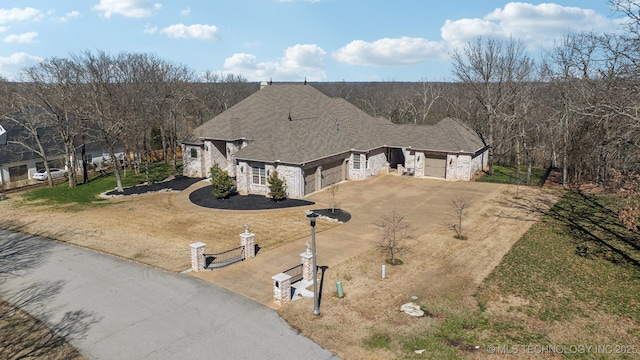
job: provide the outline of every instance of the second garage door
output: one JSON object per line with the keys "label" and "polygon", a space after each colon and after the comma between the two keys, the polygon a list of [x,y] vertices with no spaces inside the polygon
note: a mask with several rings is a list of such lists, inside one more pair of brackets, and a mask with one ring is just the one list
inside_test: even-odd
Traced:
{"label": "second garage door", "polygon": [[322,174],[322,188],[325,188],[339,182],[343,180],[343,159],[328,163],[323,165]]}
{"label": "second garage door", "polygon": [[445,178],[446,174],[446,155],[441,156],[443,157],[431,155],[425,159],[425,176],[435,177],[440,178]]}

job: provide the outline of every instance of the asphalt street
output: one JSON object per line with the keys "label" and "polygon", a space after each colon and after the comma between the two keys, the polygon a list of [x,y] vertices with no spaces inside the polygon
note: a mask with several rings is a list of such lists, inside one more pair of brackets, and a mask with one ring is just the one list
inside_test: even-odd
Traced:
{"label": "asphalt street", "polygon": [[132,262],[41,238],[0,230],[0,297],[20,306],[69,338],[72,343],[89,359],[338,359],[334,355],[307,338],[298,334],[271,309],[227,290],[189,275],[169,273]]}

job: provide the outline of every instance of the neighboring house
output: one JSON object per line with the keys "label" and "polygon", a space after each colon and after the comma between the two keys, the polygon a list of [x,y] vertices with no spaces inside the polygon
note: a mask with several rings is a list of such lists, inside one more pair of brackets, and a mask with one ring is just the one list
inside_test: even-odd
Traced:
{"label": "neighboring house", "polygon": [[[44,167],[44,162],[39,155],[20,144],[14,143],[18,141],[23,142],[32,147],[36,147],[35,142],[27,137],[22,127],[11,121],[7,121],[0,125],[0,189],[6,189],[19,187],[35,182],[32,178],[33,174]],[[61,142],[54,139],[55,130],[51,128],[42,128],[39,133],[48,158],[49,166],[67,169],[64,157],[64,148]],[[106,167],[110,161],[108,153],[99,142],[88,142],[85,148],[85,155],[88,163],[92,169]],[[82,170],[81,157],[81,148],[77,147],[76,159],[78,160],[77,170]],[[120,152],[116,155],[121,159],[124,153]]]}
{"label": "neighboring house", "polygon": [[343,99],[328,97],[310,85],[267,85],[263,83],[260,90],[194,130],[183,143],[183,157],[184,175],[194,177],[206,177],[215,162],[236,179],[237,190],[241,194],[268,194],[267,177],[275,169],[286,183],[288,197],[299,198],[343,180],[361,180],[396,169],[399,173],[416,177],[430,177],[451,180],[470,180],[473,174],[486,166],[488,146],[476,132],[458,120],[447,118],[432,126],[394,124],[385,119],[372,117]]}
{"label": "neighboring house", "polygon": [[[0,129],[4,130],[4,134],[0,136],[0,156],[0,189],[7,189],[26,185],[34,181],[32,175],[40,169],[44,168],[44,164],[40,156],[21,145],[12,141],[19,141],[24,142],[31,146],[36,147],[35,143],[26,138],[22,128],[18,125],[12,122],[4,122],[4,127],[0,124]],[[43,133],[47,132],[43,129],[41,139],[44,146],[48,148],[48,158],[50,166],[64,168],[64,152],[62,146],[57,146],[55,141]]]}

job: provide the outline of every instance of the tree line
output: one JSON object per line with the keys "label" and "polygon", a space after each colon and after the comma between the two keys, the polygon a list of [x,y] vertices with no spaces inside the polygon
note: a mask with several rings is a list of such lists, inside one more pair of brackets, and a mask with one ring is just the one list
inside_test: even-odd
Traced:
{"label": "tree line", "polygon": [[[2,81],[0,109],[4,119],[22,129],[23,136],[10,140],[23,145],[24,149],[40,156],[48,172],[50,147],[45,146],[53,141],[62,145],[69,174],[69,188],[77,185],[77,166],[73,163],[79,149],[89,142],[99,142],[108,152],[117,182],[118,191],[122,191],[121,170],[131,168],[148,173],[148,153],[154,148],[163,149],[165,161],[171,161],[175,167],[177,162],[175,149],[194,127],[227,109],[257,89],[257,85],[248,83],[243,77],[234,75],[221,75],[211,72],[196,76],[192,70],[182,65],[175,64],[146,53],[123,53],[112,55],[101,51],[95,52],[86,51],[66,58],[51,58],[22,71],[20,81],[12,83]],[[135,154],[133,160],[126,156],[121,161],[115,157],[122,148],[126,154]]]}
{"label": "tree line", "polygon": [[[534,58],[519,39],[478,38],[450,54],[455,82],[393,82],[361,83],[333,82],[312,84],[327,95],[346,99],[373,117],[384,117],[398,124],[432,124],[447,116],[453,116],[466,122],[480,133],[490,146],[489,172],[493,172],[494,163],[512,164],[525,169],[529,180],[531,167],[555,166],[562,169],[562,182],[566,186],[588,182],[604,184],[640,171],[640,36],[639,2],[632,0],[610,0],[611,7],[627,16],[618,32],[610,34],[579,33],[566,35],[541,56]],[[115,55],[88,51],[66,58],[51,58],[23,71],[21,81],[15,84],[3,82],[3,114],[10,119],[14,113],[32,111],[31,116],[20,117],[20,124],[35,137],[44,124],[54,129],[68,156],[88,137],[102,141],[112,156],[116,145],[121,144],[130,152],[143,155],[155,144],[165,151],[174,148],[194,128],[258,90],[258,84],[247,82],[241,75],[223,75],[209,71],[197,75],[189,68],[160,59],[151,54],[125,53]],[[144,168],[145,156],[138,156],[130,165]],[[114,174],[120,177],[117,165]]]}

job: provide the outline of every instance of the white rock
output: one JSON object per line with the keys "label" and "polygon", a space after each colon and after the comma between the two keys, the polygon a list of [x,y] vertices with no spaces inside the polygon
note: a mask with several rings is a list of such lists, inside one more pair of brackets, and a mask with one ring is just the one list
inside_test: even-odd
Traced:
{"label": "white rock", "polygon": [[406,313],[411,316],[417,317],[421,317],[424,316],[424,311],[420,309],[419,305],[412,302],[408,302],[410,303],[403,304],[400,308],[400,310]]}
{"label": "white rock", "polygon": [[419,350],[418,350],[413,351],[417,354],[421,354],[427,350],[425,349],[421,349]]}

